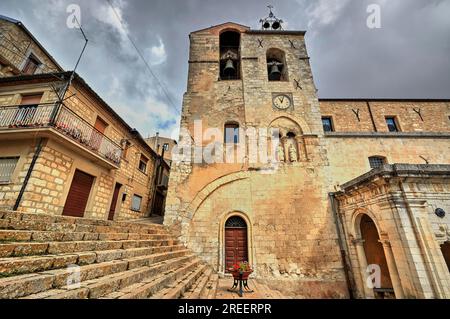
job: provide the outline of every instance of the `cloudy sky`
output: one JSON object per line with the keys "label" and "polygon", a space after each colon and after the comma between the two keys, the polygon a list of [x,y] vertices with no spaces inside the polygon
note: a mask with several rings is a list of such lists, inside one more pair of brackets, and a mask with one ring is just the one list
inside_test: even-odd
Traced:
{"label": "cloudy sky", "polygon": [[[89,45],[77,72],[122,116],[145,136],[158,131],[167,136],[177,137],[182,96],[186,89],[188,61],[188,34],[192,31],[229,21],[245,24],[253,28],[259,28],[259,19],[267,15],[266,2],[258,0],[111,0],[123,22],[123,27],[106,0],[1,0],[0,13],[22,21],[66,70],[72,69],[83,45],[83,40],[78,30],[66,28],[67,8],[70,4],[78,4],[81,9],[81,22],[89,40]],[[450,98],[450,0],[267,0],[275,7],[274,13],[285,21],[285,30],[308,30],[306,38],[316,83],[321,97]],[[379,4],[381,9],[381,29],[371,29],[367,27],[367,7],[372,4]],[[151,69],[147,69],[127,37],[133,38]],[[165,89],[161,88],[149,70],[155,74]]]}

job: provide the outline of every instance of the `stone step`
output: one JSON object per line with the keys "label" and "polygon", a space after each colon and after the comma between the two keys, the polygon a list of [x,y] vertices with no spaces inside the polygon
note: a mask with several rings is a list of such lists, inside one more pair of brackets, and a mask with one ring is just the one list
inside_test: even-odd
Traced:
{"label": "stone step", "polygon": [[0,244],[0,258],[13,257],[32,256],[50,254],[68,254],[80,252],[97,251],[120,249],[141,248],[158,247],[176,245],[180,244],[178,240],[171,239],[169,240],[137,240],[115,241],[81,241],[59,242],[11,242]]}
{"label": "stone step", "polygon": [[70,254],[49,255],[7,258],[0,258],[0,277],[10,276],[36,272],[40,272],[53,269],[65,268],[71,265],[79,265],[79,266],[110,261],[114,260],[134,258],[143,256],[177,251],[186,249],[183,245],[174,245],[170,246],[148,247],[95,251],[81,252]]}
{"label": "stone step", "polygon": [[13,221],[0,220],[0,229],[11,230],[45,231],[66,232],[81,232],[104,233],[133,233],[145,235],[152,234],[166,234],[167,232],[164,228],[146,229],[141,229],[137,227],[106,226],[102,226],[78,224],[56,223],[49,224],[44,222],[28,221],[21,221],[11,220]]}
{"label": "stone step", "polygon": [[200,299],[216,299],[216,294],[218,286],[219,281],[219,277],[217,273],[214,272],[211,276],[205,288],[206,288],[204,292],[201,294]]}
{"label": "stone step", "polygon": [[105,227],[111,232],[117,232],[151,234],[160,231],[165,232],[166,228],[162,225],[145,223],[122,222],[118,222],[63,216],[57,216],[45,214],[37,214],[18,212],[8,212],[0,211],[0,229],[6,229],[29,230],[54,231],[74,231],[78,228],[80,232],[105,232]]}
{"label": "stone step", "polygon": [[191,288],[198,280],[204,274],[208,267],[204,264],[200,264],[199,266],[186,273],[183,277],[177,277],[175,281],[168,285],[157,293],[151,296],[151,299],[179,299],[185,294],[187,290]]}
{"label": "stone step", "polygon": [[180,251],[169,252],[120,260],[116,260],[82,266],[77,269],[78,273],[75,274],[67,269],[63,269],[51,270],[37,273],[14,276],[0,279],[0,299],[5,299],[18,298],[46,291],[55,288],[59,288],[67,285],[67,281],[76,274],[82,282],[140,267],[149,266],[155,263],[161,262],[173,258],[179,258],[189,254],[189,250],[178,250]]}
{"label": "stone step", "polygon": [[207,267],[203,274],[199,277],[197,281],[180,297],[183,299],[207,299],[203,297],[208,293],[207,285],[213,273],[212,269],[209,267]]}
{"label": "stone step", "polygon": [[195,258],[192,254],[184,257],[169,259],[169,260],[156,263],[150,266],[146,266],[125,271],[86,281],[79,283],[81,284],[77,287],[64,286],[57,289],[53,289],[24,297],[23,299],[96,299],[101,298],[108,299],[112,299],[114,295],[117,295],[117,292],[130,286],[140,282],[143,280],[157,276],[163,272],[175,269],[181,264],[190,262]]}
{"label": "stone step", "polygon": [[12,241],[33,241],[37,242],[56,241],[92,241],[99,240],[103,241],[114,240],[141,240],[145,239],[150,240],[164,240],[175,239],[171,234],[148,234],[126,233],[107,233],[75,232],[38,231],[18,230],[0,230],[0,243],[4,243]]}
{"label": "stone step", "polygon": [[145,279],[140,282],[120,290],[113,294],[105,296],[109,298],[120,299],[147,299],[162,289],[171,284],[178,279],[184,277],[188,273],[199,267],[201,263],[200,259],[196,258],[194,260],[186,264],[180,266],[175,269],[163,272],[158,276],[153,277]]}

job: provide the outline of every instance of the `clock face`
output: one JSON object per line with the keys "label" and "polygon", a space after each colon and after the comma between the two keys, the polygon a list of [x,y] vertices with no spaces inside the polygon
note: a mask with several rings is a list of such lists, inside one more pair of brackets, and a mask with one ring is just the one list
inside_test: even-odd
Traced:
{"label": "clock face", "polygon": [[290,108],[292,104],[291,98],[288,96],[284,94],[282,94],[274,97],[273,102],[274,106],[278,108],[279,109],[284,110]]}

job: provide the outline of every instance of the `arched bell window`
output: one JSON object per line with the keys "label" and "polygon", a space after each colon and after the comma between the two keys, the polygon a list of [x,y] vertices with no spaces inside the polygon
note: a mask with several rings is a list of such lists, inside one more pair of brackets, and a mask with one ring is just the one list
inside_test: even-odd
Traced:
{"label": "arched bell window", "polygon": [[224,31],[220,36],[220,80],[236,80],[240,79],[240,33],[233,31]]}
{"label": "arched bell window", "polygon": [[288,81],[288,76],[286,60],[284,51],[278,49],[272,48],[267,51],[267,59],[268,81]]}

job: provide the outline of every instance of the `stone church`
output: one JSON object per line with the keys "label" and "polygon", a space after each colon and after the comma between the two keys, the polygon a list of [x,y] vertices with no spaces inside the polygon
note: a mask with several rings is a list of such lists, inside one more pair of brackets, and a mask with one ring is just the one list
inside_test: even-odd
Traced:
{"label": "stone church", "polygon": [[271,14],[263,23],[260,30],[229,22],[191,33],[187,91],[184,96],[180,139],[173,162],[166,208],[165,224],[178,234],[185,244],[224,277],[233,264],[247,261],[255,270],[253,276],[273,287],[304,297],[315,298],[450,298],[450,100],[370,99],[319,99],[314,81],[303,31],[287,31],[282,28],[282,22]]}

